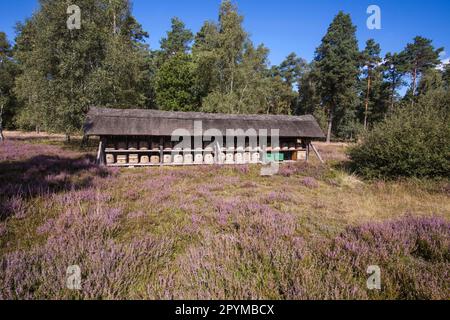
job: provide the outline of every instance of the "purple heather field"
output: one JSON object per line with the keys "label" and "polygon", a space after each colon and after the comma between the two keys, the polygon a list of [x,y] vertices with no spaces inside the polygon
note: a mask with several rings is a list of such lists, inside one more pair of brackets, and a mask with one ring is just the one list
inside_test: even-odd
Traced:
{"label": "purple heather field", "polygon": [[[344,146],[318,146],[327,161],[325,165],[299,163],[282,166],[278,175],[269,178],[259,176],[259,166],[207,166],[175,168],[125,169],[101,168],[94,165],[94,152],[66,144],[52,137],[34,138],[11,135],[0,147],[0,299],[449,299],[450,241],[450,184],[446,181],[411,180],[389,181],[365,181],[344,171],[339,164],[345,161]],[[79,265],[81,272],[81,290],[66,289],[66,269],[72,265]],[[367,267],[375,264],[381,268],[381,290],[367,290]]]}

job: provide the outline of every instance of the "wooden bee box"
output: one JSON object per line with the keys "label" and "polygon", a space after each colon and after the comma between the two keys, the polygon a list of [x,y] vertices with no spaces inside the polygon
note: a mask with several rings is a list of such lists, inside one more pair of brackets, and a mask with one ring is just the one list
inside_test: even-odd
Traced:
{"label": "wooden bee box", "polygon": [[297,160],[306,160],[307,156],[307,154],[306,150],[302,151],[298,151],[297,154]]}
{"label": "wooden bee box", "polygon": [[232,164],[236,163],[234,161],[234,154],[232,153],[228,153],[226,154],[225,163],[228,164]]}
{"label": "wooden bee box", "polygon": [[123,142],[118,142],[117,145],[118,150],[126,150],[127,148],[127,143],[122,141]]}
{"label": "wooden bee box", "polygon": [[194,161],[195,164],[203,164],[203,155],[201,154],[195,154]]}
{"label": "wooden bee box", "polygon": [[134,141],[132,141],[128,143],[128,150],[137,150],[138,148],[138,143]]}
{"label": "wooden bee box", "polygon": [[183,162],[183,156],[181,155],[175,155],[174,158],[174,163],[177,164],[182,164]]}
{"label": "wooden bee box", "polygon": [[141,156],[140,163],[143,164],[147,164],[151,161],[150,160],[149,156],[143,155],[145,156]]}
{"label": "wooden bee box", "polygon": [[164,144],[164,149],[167,150],[172,150],[173,146],[172,142],[170,141],[165,141]]}
{"label": "wooden bee box", "polygon": [[115,161],[114,156],[113,154],[106,154],[106,163],[109,164],[114,164]]}
{"label": "wooden bee box", "polygon": [[150,163],[153,164],[159,164],[160,162],[160,156],[156,155],[154,155],[150,157]]}
{"label": "wooden bee box", "polygon": [[194,159],[193,160],[193,155],[191,154],[185,154],[184,157],[184,163],[187,164],[192,164]]}
{"label": "wooden bee box", "polygon": [[112,151],[116,150],[116,146],[114,142],[108,142],[106,145],[105,151]]}
{"label": "wooden bee box", "polygon": [[214,158],[212,154],[205,154],[204,160],[205,164],[214,164]]}
{"label": "wooden bee box", "polygon": [[122,165],[127,164],[127,155],[117,155],[117,164],[121,164]]}
{"label": "wooden bee box", "polygon": [[151,149],[155,151],[160,149],[159,144],[158,142],[152,141],[151,145]]}
{"label": "wooden bee box", "polygon": [[239,152],[240,153],[236,153],[235,156],[235,163],[238,164],[243,164],[244,162],[243,153]]}
{"label": "wooden bee box", "polygon": [[163,162],[164,164],[168,164],[172,163],[172,156],[169,154],[165,154],[163,157]]}
{"label": "wooden bee box", "polygon": [[130,154],[129,157],[129,163],[132,164],[138,164],[139,162],[139,155],[137,154]]}
{"label": "wooden bee box", "polygon": [[139,144],[139,149],[142,150],[148,150],[149,145],[147,141],[140,141]]}

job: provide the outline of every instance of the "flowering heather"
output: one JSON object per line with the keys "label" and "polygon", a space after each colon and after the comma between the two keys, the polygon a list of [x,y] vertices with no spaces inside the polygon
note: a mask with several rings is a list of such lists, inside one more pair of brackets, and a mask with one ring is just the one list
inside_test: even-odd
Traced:
{"label": "flowering heather", "polygon": [[[270,178],[259,176],[259,166],[202,166],[196,167],[124,169],[95,167],[92,155],[64,150],[57,147],[8,140],[6,147],[0,146],[0,254],[0,299],[445,299],[449,298],[448,272],[450,265],[450,202],[444,182],[362,182],[344,172],[313,164],[298,163],[281,166],[280,174]],[[371,265],[379,265],[382,273],[382,291],[371,291],[366,288],[367,268]],[[80,292],[66,289],[66,269],[77,264],[82,272]],[[327,183],[331,177],[337,184]]]}
{"label": "flowering heather", "polygon": [[311,177],[306,177],[301,180],[301,182],[302,184],[307,187],[313,189],[315,189],[319,187],[319,184],[316,179],[315,179]]}

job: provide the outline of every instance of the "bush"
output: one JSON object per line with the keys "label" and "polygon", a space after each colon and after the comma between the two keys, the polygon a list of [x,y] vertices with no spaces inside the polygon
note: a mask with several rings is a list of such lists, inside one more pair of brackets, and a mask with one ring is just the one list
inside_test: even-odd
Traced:
{"label": "bush", "polygon": [[450,177],[450,133],[448,103],[449,92],[434,92],[421,98],[416,105],[400,108],[389,117],[363,136],[362,143],[349,149],[349,155],[352,162],[352,166],[355,171],[369,178],[419,177]]}

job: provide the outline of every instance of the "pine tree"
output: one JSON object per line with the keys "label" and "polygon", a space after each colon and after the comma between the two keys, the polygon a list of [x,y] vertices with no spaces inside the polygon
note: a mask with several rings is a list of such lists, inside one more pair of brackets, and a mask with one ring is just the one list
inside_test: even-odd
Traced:
{"label": "pine tree", "polygon": [[176,54],[181,53],[187,53],[190,49],[190,45],[193,40],[193,33],[188,29],[186,29],[185,24],[178,17],[173,17],[171,23],[171,30],[167,33],[167,37],[162,39],[160,42],[161,51],[165,59]]}
{"label": "pine tree", "polygon": [[163,110],[178,111],[198,111],[198,99],[194,89],[195,85],[194,71],[195,67],[190,56],[185,53],[179,52],[164,62],[157,72],[155,80],[156,100],[158,107]]}
{"label": "pine tree", "polygon": [[450,89],[450,63],[447,63],[444,68],[443,73],[443,78],[444,86],[448,89]]}
{"label": "pine tree", "polygon": [[359,63],[358,59],[359,55],[358,44],[356,38],[356,29],[351,20],[350,15],[339,12],[329,27],[327,32],[323,39],[321,44],[316,51],[315,60],[318,73],[319,84],[318,89],[322,104],[326,111],[328,116],[327,142],[331,142],[331,136],[333,132],[339,136],[348,138],[353,135],[353,131],[352,127],[355,122],[355,108],[357,101],[356,89],[359,71],[358,67]]}
{"label": "pine tree", "polygon": [[389,89],[390,110],[391,114],[394,110],[394,106],[395,102],[398,97],[397,90],[404,85],[404,79],[403,81],[404,72],[402,69],[402,61],[400,56],[396,53],[392,54],[393,53],[387,53],[384,59],[383,68],[384,66],[384,80],[388,83]]}
{"label": "pine tree", "polygon": [[365,81],[367,82],[365,93],[364,102],[364,129],[367,131],[368,127],[369,107],[371,94],[372,85],[374,81],[374,78],[378,77],[374,74],[378,65],[381,61],[380,54],[381,50],[379,45],[373,39],[369,39],[366,43],[366,47],[362,53],[362,62],[364,70],[366,77]]}
{"label": "pine tree", "polygon": [[416,95],[417,81],[426,70],[433,68],[440,63],[439,56],[443,49],[444,48],[435,49],[431,40],[418,36],[414,38],[413,43],[408,43],[405,49],[400,53],[403,64],[402,66],[405,71],[408,72],[411,78],[411,87],[410,89],[412,97],[412,101],[414,104],[414,98]]}
{"label": "pine tree", "polygon": [[279,66],[275,67],[275,72],[291,87],[297,84],[302,75],[305,71],[307,63],[305,60],[299,57],[294,53],[290,53],[281,63]]}

